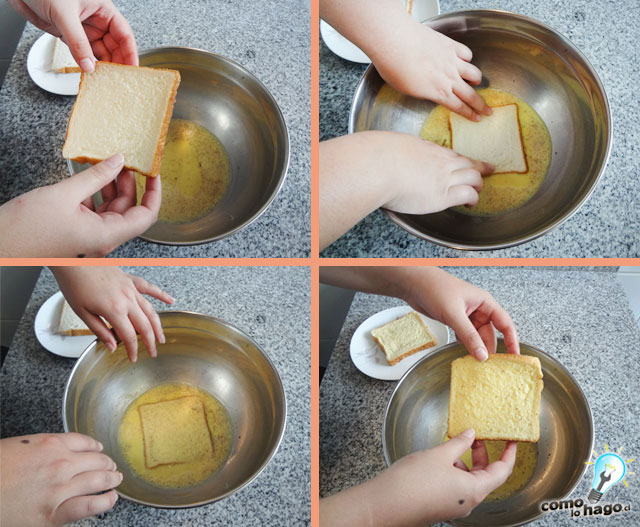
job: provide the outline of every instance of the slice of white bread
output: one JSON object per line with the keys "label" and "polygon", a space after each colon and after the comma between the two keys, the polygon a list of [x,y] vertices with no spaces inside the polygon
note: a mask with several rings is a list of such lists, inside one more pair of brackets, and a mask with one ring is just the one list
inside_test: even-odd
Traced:
{"label": "slice of white bread", "polygon": [[522,141],[517,104],[513,103],[505,105],[492,107],[493,112],[491,116],[484,116],[480,122],[473,122],[457,114],[450,112],[449,121],[452,149],[463,156],[493,164],[495,168],[494,173],[528,173],[528,167]]}
{"label": "slice of white bread", "polygon": [[81,72],[80,68],[73,57],[68,47],[60,38],[56,38],[54,44],[51,66],[51,70],[58,73],[70,73]]}
{"label": "slice of white bread", "polygon": [[475,429],[477,440],[506,440],[536,442],[539,438],[539,419],[541,395],[543,387],[543,376],[539,359],[535,357],[510,354],[490,354],[486,361],[481,362],[469,355],[452,361],[448,424],[448,437],[454,437],[469,427]]}
{"label": "slice of white bread", "polygon": [[414,311],[393,321],[383,325],[371,331],[372,337],[383,352],[389,365],[393,365],[405,358],[419,351],[436,345],[437,341],[428,329],[419,315]]}
{"label": "slice of white bread", "polygon": [[144,446],[145,464],[149,469],[164,465],[189,463],[213,456],[213,443],[208,425],[204,406],[201,399],[197,396],[185,396],[176,399],[140,405],[138,409],[140,418]]}
{"label": "slice of white bread", "polygon": [[78,316],[65,299],[63,299],[63,306],[62,306],[60,318],[58,326],[58,333],[60,334],[73,336],[86,335],[92,335],[93,333],[83,321]]}
{"label": "slice of white bread", "polygon": [[166,136],[180,79],[180,72],[173,70],[128,66],[104,62],[98,62],[93,73],[88,74],[82,73],[78,96],[72,110],[63,147],[63,157],[82,163],[96,163],[118,153],[123,154],[126,168],[149,177],[155,177],[159,174]]}

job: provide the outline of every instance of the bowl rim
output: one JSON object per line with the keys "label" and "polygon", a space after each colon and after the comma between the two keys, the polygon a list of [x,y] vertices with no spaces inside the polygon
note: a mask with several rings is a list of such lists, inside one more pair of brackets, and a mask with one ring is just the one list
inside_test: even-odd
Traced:
{"label": "bowl rim", "polygon": [[[278,451],[283,439],[286,428],[288,413],[288,407],[286,393],[279,373],[273,362],[265,350],[250,336],[236,326],[217,317],[187,310],[165,310],[156,312],[161,316],[176,314],[194,316],[212,321],[234,331],[254,345],[267,361],[275,375],[277,382],[276,388],[281,392],[283,401],[283,408],[282,423],[278,432],[277,439],[263,463],[256,469],[252,475],[239,485],[214,498],[209,499],[185,505],[163,505],[149,502],[129,496],[115,488],[118,495],[132,502],[160,509],[183,509],[199,507],[216,502],[228,497],[249,485],[262,473]],[[62,400],[62,417],[64,433],[70,433],[66,412],[66,406],[71,382],[84,357],[98,345],[100,341],[96,336],[94,341],[89,345],[77,359],[67,379]]]}
{"label": "bowl rim", "polygon": [[[402,383],[418,366],[431,357],[454,347],[465,347],[459,342],[455,341],[433,351],[432,353],[424,357],[409,369],[401,378],[397,383],[387,403],[384,414],[381,439],[384,458],[387,468],[391,466],[388,450],[385,439],[386,435],[387,421],[391,405]],[[582,388],[570,371],[557,359],[539,348],[520,341],[520,345],[523,345],[548,359],[563,371],[574,384],[586,404],[586,410],[589,418],[587,423],[589,427],[589,436],[590,440],[589,449],[590,453],[593,449],[595,437],[595,428],[593,416],[589,402]],[[582,481],[587,470],[588,465],[584,464],[581,469],[579,476],[566,494],[556,499],[561,500],[572,494]],[[515,527],[535,520],[549,513],[551,511],[539,511],[539,514],[527,520],[504,525],[503,527]],[[468,526],[469,524],[463,521],[451,520],[451,524]],[[504,342],[503,338],[498,338],[497,343]]]}
{"label": "bowl rim", "polygon": [[[458,250],[473,251],[504,249],[533,241],[559,226],[575,215],[592,195],[606,169],[611,154],[613,138],[613,121],[608,96],[601,79],[592,64],[576,45],[563,34],[550,26],[529,16],[498,9],[472,9],[452,11],[440,14],[420,22],[427,25],[431,22],[440,20],[457,15],[497,15],[514,17],[541,27],[556,36],[574,52],[584,63],[588,72],[592,76],[599,91],[602,95],[606,112],[607,132],[605,154],[597,174],[591,186],[579,201],[569,210],[553,222],[533,233],[514,240],[504,242],[483,244],[456,243],[442,240],[418,230],[402,219],[398,213],[382,208],[382,212],[397,225],[414,236],[441,246]],[[366,69],[357,84],[351,102],[348,121],[348,134],[355,133],[355,104],[364,88],[364,82],[371,74],[375,67],[372,62]]]}
{"label": "bowl rim", "polygon": [[[160,46],[139,51],[139,58],[157,52],[165,52],[173,50],[193,52],[218,59],[229,64],[247,76],[263,90],[267,100],[273,107],[277,116],[283,125],[284,133],[284,164],[277,184],[264,203],[253,215],[236,227],[224,233],[194,241],[167,241],[140,235],[136,238],[155,244],[174,246],[192,246],[205,244],[224,239],[235,234],[260,218],[273,202],[283,187],[289,171],[291,159],[289,127],[282,111],[274,96],[262,81],[249,70],[237,62],[222,55],[198,48],[185,46]],[[67,167],[71,176],[75,174],[72,168],[72,163],[71,159],[66,159]]]}

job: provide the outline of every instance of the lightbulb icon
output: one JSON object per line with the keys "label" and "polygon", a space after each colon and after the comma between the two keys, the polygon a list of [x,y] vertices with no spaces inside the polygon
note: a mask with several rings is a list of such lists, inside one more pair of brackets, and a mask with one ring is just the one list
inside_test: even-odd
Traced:
{"label": "lightbulb icon", "polygon": [[595,463],[593,484],[587,499],[592,503],[596,503],[601,499],[602,495],[608,491],[613,485],[623,479],[626,471],[625,463],[620,456],[612,452],[608,452],[599,456]]}

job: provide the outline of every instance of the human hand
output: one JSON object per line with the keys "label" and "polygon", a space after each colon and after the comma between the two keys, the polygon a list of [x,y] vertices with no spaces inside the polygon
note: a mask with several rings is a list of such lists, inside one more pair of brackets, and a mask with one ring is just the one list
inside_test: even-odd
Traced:
{"label": "human hand", "polygon": [[143,295],[148,295],[171,305],[175,300],[158,287],[137,276],[130,275],[115,267],[50,267],[66,300],[76,313],[94,333],[112,351],[116,349],[116,339],[100,317],[104,317],[111,325],[124,344],[129,358],[133,362],[137,362],[138,342],[136,333],[140,335],[151,357],[157,356],[156,340],[161,343],[165,343],[165,338],[159,317],[151,304]]}
{"label": "human hand", "polygon": [[[147,178],[145,194],[140,205],[136,207],[136,189],[133,174],[127,171],[122,172],[123,158],[118,154],[82,172],[55,184],[35,189],[11,200],[0,207],[0,229],[4,233],[0,243],[0,255],[15,257],[64,257],[105,256],[122,243],[143,233],[156,222],[161,202],[161,178]],[[106,204],[94,211],[91,196],[102,188]],[[120,173],[117,183],[113,182]]]}
{"label": "human hand", "polygon": [[408,270],[409,274],[405,282],[403,298],[415,309],[451,327],[455,332],[458,339],[477,360],[485,361],[489,353],[495,353],[497,344],[495,328],[503,334],[507,353],[520,354],[518,335],[511,317],[496,301],[490,293],[436,268],[417,268]]}
{"label": "human hand", "polygon": [[[442,444],[430,449],[412,453],[395,462],[392,466],[363,484],[321,501],[320,511],[321,525],[341,526],[363,524],[385,527],[421,526],[429,523],[465,517],[492,491],[504,483],[513,470],[517,446],[515,442],[508,442],[499,460],[490,464],[484,442],[474,441],[475,431],[470,429]],[[469,471],[460,458],[471,447],[473,466]]]}
{"label": "human hand", "polygon": [[127,21],[110,0],[8,0],[14,9],[39,28],[63,40],[69,47],[74,58],[82,70],[88,73],[94,71],[95,61],[94,55],[100,60],[138,66],[137,46],[133,32]]}
{"label": "human hand", "polygon": [[107,511],[113,507],[117,499],[117,493],[113,490],[122,480],[122,474],[117,471],[113,460],[101,453],[103,447],[99,442],[85,435],[74,433],[60,434],[38,434],[9,438],[0,440],[0,464],[2,468],[0,479],[2,502],[0,509],[0,524],[8,526],[51,526],[64,524]]}
{"label": "human hand", "polygon": [[470,120],[480,121],[482,115],[491,115],[492,110],[472,86],[480,84],[482,77],[481,71],[471,63],[472,53],[468,47],[406,16],[400,28],[394,33],[396,37],[388,47],[376,47],[371,58],[382,78],[395,89],[410,96],[427,99],[440,104]]}

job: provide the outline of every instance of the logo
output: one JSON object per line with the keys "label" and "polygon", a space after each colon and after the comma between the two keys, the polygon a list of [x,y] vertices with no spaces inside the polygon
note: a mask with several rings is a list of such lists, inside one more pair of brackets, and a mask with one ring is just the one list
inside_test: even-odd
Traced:
{"label": "logo", "polygon": [[583,499],[572,499],[544,502],[540,506],[541,511],[567,510],[572,517],[597,516],[601,515],[608,516],[613,513],[625,512],[631,510],[631,505],[614,504],[596,505],[601,499],[604,494],[610,490],[612,486],[621,481],[626,487],[630,486],[624,478],[635,473],[627,470],[627,464],[634,462],[633,458],[625,460],[621,457],[622,447],[616,452],[609,451],[609,447],[605,443],[605,453],[599,455],[594,451],[595,461],[586,461],[586,465],[594,465],[594,471],[592,487],[586,499],[593,505],[589,506]]}

